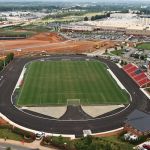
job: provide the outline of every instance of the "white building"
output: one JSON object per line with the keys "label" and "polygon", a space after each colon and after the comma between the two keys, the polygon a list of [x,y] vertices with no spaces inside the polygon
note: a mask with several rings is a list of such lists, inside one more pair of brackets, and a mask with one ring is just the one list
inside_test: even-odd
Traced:
{"label": "white building", "polygon": [[81,26],[77,25],[62,25],[60,29],[60,30],[65,31],[93,31],[94,29],[94,28],[90,26],[87,26],[83,25],[85,26],[81,25],[83,26],[79,25]]}

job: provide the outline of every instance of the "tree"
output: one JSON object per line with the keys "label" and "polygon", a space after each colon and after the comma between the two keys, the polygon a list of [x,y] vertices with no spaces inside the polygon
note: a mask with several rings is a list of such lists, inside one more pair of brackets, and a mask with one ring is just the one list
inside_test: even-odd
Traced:
{"label": "tree", "polygon": [[86,17],[88,16],[84,17],[84,21],[88,21],[88,17]]}
{"label": "tree", "polygon": [[3,61],[0,61],[0,71],[3,69],[4,63]]}
{"label": "tree", "polygon": [[118,50],[116,46],[115,49],[116,55],[118,55]]}
{"label": "tree", "polygon": [[123,47],[125,46],[121,45],[121,49],[125,48]]}
{"label": "tree", "polygon": [[127,62],[125,60],[124,65],[127,65]]}
{"label": "tree", "polygon": [[145,58],[144,54],[143,56],[142,54],[140,57],[141,60],[144,60]]}
{"label": "tree", "polygon": [[123,66],[124,65],[124,61],[122,59],[120,65]]}
{"label": "tree", "polygon": [[110,13],[107,13],[106,16],[109,17],[110,17]]}
{"label": "tree", "polygon": [[5,59],[6,64],[7,64],[11,61],[12,61],[14,57],[14,53],[11,53],[7,54],[7,55]]}
{"label": "tree", "polygon": [[95,20],[95,16],[92,16],[91,19],[91,21],[94,21]]}

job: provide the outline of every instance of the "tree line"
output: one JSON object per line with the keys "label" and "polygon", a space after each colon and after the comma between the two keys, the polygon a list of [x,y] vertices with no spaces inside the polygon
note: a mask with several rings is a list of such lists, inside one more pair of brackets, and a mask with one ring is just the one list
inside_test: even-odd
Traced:
{"label": "tree line", "polygon": [[0,71],[8,64],[12,61],[14,57],[14,53],[11,53],[7,54],[7,55],[4,60],[0,60]]}
{"label": "tree line", "polygon": [[105,18],[110,17],[110,13],[108,13],[101,15],[97,15],[93,16],[89,19],[86,15],[86,17],[84,17],[84,21],[92,20],[90,21],[92,21]]}

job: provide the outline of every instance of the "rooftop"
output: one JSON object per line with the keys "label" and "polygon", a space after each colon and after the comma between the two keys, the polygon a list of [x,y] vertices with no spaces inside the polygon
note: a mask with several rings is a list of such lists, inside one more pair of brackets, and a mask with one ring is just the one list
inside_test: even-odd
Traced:
{"label": "rooftop", "polygon": [[135,110],[126,118],[128,119],[124,122],[130,125],[136,129],[142,132],[145,132],[150,131],[150,114],[143,112],[139,110]]}

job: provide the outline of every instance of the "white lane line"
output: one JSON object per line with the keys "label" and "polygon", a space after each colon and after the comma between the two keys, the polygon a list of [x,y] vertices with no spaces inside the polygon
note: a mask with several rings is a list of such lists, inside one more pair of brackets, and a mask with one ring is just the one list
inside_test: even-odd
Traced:
{"label": "white lane line", "polygon": [[2,87],[2,86],[5,81],[6,80],[2,80],[1,84],[0,82],[0,87]]}
{"label": "white lane line", "polygon": [[0,148],[5,149],[8,147],[0,146]]}

